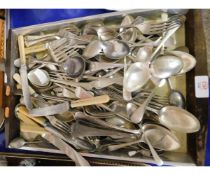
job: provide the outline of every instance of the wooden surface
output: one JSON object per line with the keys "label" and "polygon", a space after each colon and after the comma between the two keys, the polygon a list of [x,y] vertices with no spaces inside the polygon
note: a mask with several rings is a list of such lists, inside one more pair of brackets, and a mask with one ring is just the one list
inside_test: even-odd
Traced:
{"label": "wooden surface", "polygon": [[[1,16],[0,21],[0,59],[3,59],[4,57],[4,28],[5,30],[4,23],[5,25],[4,20],[5,19],[1,19],[4,18],[4,11],[2,10],[0,10],[0,18]],[[2,107],[2,101],[3,97],[2,99],[3,93],[2,95],[3,91],[3,88],[4,76],[3,72],[0,72],[0,98],[1,96],[0,101],[0,107]]]}
{"label": "wooden surface", "polygon": [[202,15],[205,10],[190,10],[187,16],[186,29],[186,44],[189,49],[190,53],[196,57],[197,63],[195,68],[187,74],[187,109],[195,115],[199,120],[201,124],[201,130],[195,134],[189,134],[188,145],[188,149],[191,153],[195,159],[197,165],[204,165],[205,160],[206,142],[207,137],[208,105],[208,98],[195,98],[195,87],[194,82],[195,76],[208,75],[207,68],[207,50],[206,41],[204,33],[203,17]]}

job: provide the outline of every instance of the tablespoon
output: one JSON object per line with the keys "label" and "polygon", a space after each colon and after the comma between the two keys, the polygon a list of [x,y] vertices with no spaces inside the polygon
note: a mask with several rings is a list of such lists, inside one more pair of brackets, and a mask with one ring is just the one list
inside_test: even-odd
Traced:
{"label": "tablespoon", "polygon": [[199,121],[194,115],[187,111],[181,108],[174,106],[166,106],[158,110],[148,107],[146,109],[157,114],[158,120],[161,124],[171,129],[175,130],[179,132],[186,133],[192,133],[196,132],[200,130],[200,123]]}
{"label": "tablespoon", "polygon": [[195,57],[194,57],[188,53],[181,51],[170,51],[167,53],[169,53],[178,57],[182,60],[183,64],[183,68],[181,70],[178,74],[183,74],[191,70],[195,67],[196,63],[196,61]]}
{"label": "tablespoon", "polygon": [[157,58],[152,62],[150,67],[150,71],[154,77],[159,78],[161,79],[170,77],[171,76],[175,75],[179,73],[183,67],[183,63],[181,59],[178,57],[171,55],[165,55]]}
{"label": "tablespoon", "polygon": [[[120,28],[119,31],[121,33],[120,35],[123,40],[130,42],[135,42],[136,38],[137,40],[138,32],[136,28],[127,28],[129,29]],[[126,15],[123,19],[121,23],[121,26],[125,26],[130,25],[134,22],[134,18],[130,15]]]}
{"label": "tablespoon", "polygon": [[151,57],[153,49],[153,46],[144,46],[140,48],[139,48],[137,52],[136,57],[133,57],[133,61],[136,62],[143,62],[147,61],[148,58]]}
{"label": "tablespoon", "polygon": [[168,129],[160,125],[156,124],[148,123],[146,123],[142,125],[142,134],[140,139],[136,139],[133,141],[120,144],[117,144],[108,146],[108,150],[111,151],[115,151],[122,148],[135,144],[144,143],[146,143],[145,140],[144,136],[147,135],[147,137],[150,141],[152,146],[155,148],[160,150],[171,151],[178,149],[180,146],[180,142],[176,136],[175,134],[174,134]]}
{"label": "tablespoon", "polygon": [[87,45],[87,46],[83,51],[83,52],[82,56],[87,59],[93,58],[94,57],[98,55],[102,50],[102,42],[99,40],[95,40],[91,42]]}
{"label": "tablespoon", "polygon": [[37,68],[38,69],[35,69],[31,70],[28,74],[28,78],[31,83],[35,86],[44,87],[49,85],[50,83],[50,78],[47,72],[47,71]]}
{"label": "tablespoon", "polygon": [[44,142],[40,140],[36,141],[26,141],[22,138],[19,137],[14,139],[10,142],[9,147],[10,148],[17,148],[15,149],[20,148],[27,144],[35,144]]}
{"label": "tablespoon", "polygon": [[102,44],[102,49],[106,57],[110,58],[111,59],[119,59],[124,57],[128,55],[130,51],[130,49],[128,45],[124,42],[120,40],[114,39],[112,40],[104,41]]}
{"label": "tablespoon", "polygon": [[150,72],[148,67],[145,63],[139,62],[135,62],[137,63],[133,63],[127,70],[124,76],[123,85],[128,92],[131,92],[135,91],[139,89],[147,83],[150,77]]}

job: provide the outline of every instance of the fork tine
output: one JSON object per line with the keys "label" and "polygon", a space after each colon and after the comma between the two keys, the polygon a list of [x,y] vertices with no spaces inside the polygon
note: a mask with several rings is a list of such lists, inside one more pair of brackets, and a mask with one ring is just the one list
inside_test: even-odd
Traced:
{"label": "fork tine", "polygon": [[173,25],[172,25],[168,27],[160,29],[153,29],[148,32],[148,33],[153,34],[157,34],[165,32],[177,27],[182,26],[179,24],[175,24]]}
{"label": "fork tine", "polygon": [[71,130],[70,126],[65,124],[61,122],[57,122],[55,123],[57,127],[61,128],[63,131],[67,132],[67,133],[71,131]]}

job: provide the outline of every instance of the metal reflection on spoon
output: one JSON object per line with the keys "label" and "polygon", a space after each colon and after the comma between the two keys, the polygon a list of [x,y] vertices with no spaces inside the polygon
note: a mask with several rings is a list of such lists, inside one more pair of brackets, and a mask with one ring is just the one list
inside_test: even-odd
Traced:
{"label": "metal reflection on spoon", "polygon": [[124,77],[124,81],[123,84],[127,91],[131,92],[135,91],[139,89],[146,84],[150,77],[150,72],[146,64],[144,63],[138,62],[133,64],[127,69],[127,70]]}

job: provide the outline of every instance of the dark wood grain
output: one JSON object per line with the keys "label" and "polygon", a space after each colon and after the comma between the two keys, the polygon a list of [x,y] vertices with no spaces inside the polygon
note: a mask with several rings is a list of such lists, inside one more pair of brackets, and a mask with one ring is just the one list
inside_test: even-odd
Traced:
{"label": "dark wood grain", "polygon": [[186,31],[186,44],[189,49],[190,53],[196,57],[197,63],[195,68],[187,74],[187,109],[195,115],[199,120],[201,124],[201,130],[195,134],[190,134],[188,138],[188,150],[193,156],[198,165],[204,165],[205,159],[205,154],[207,134],[208,107],[208,98],[195,98],[195,86],[194,84],[195,76],[204,75],[208,75],[207,68],[207,61],[206,42],[204,32],[202,14],[202,10],[192,10],[187,14]]}

